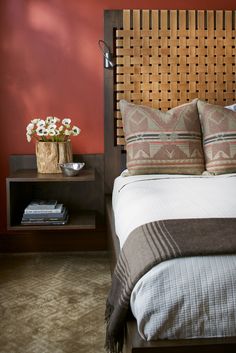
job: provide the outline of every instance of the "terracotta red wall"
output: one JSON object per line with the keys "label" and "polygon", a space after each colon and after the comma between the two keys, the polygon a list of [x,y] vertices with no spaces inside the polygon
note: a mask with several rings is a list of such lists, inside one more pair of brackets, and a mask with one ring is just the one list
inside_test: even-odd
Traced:
{"label": "terracotta red wall", "polygon": [[0,96],[1,100],[0,109],[1,128],[0,149],[0,232],[5,230],[5,178],[8,172],[8,159],[10,154],[34,154],[34,143],[27,143],[25,136],[25,127],[33,117],[52,115],[60,117],[68,116],[72,118],[74,123],[79,125],[82,131],[81,135],[73,139],[73,152],[78,153],[103,153],[103,59],[97,45],[98,40],[103,38],[103,9],[128,8],[197,9],[236,9],[235,0],[158,0],[117,1],[107,0],[0,0],[0,66],[1,70],[0,81]]}

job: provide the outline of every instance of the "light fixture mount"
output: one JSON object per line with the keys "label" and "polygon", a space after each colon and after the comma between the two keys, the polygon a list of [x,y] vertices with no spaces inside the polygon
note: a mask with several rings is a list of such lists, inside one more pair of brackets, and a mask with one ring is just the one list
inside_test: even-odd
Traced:
{"label": "light fixture mount", "polygon": [[104,40],[99,40],[98,43],[98,45],[104,57],[104,68],[109,69],[113,69],[115,65],[112,53],[111,53],[110,49],[107,44],[106,44]]}

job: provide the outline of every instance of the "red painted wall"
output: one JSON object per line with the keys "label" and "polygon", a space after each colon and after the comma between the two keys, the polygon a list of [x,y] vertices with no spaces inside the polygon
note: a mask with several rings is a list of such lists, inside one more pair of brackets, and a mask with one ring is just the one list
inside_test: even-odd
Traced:
{"label": "red painted wall", "polygon": [[44,117],[50,115],[61,117],[68,116],[72,118],[74,123],[80,127],[82,131],[79,137],[75,137],[73,141],[73,152],[78,153],[103,153],[103,59],[97,44],[98,40],[103,38],[103,9],[141,8],[180,9],[236,9],[235,0],[139,0],[135,1],[89,0],[0,0],[0,7],[0,96],[1,100],[0,109],[1,128],[0,171],[0,232],[5,231],[5,178],[8,173],[8,160],[10,154],[34,154],[34,143],[27,143],[25,136],[25,127],[33,117],[38,116]]}

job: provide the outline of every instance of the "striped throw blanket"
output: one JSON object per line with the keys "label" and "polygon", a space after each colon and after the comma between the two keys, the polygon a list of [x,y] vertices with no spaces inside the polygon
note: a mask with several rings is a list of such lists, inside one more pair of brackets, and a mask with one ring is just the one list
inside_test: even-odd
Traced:
{"label": "striped throw blanket", "polygon": [[143,275],[155,265],[163,261],[179,257],[195,256],[199,255],[228,254],[236,253],[236,218],[227,218],[219,219],[193,219],[169,220],[152,222],[139,227],[130,234],[123,247],[113,275],[111,289],[107,299],[105,319],[107,324],[106,341],[105,345],[108,353],[118,353],[122,352],[124,340],[125,325],[129,311],[130,296],[135,284]]}

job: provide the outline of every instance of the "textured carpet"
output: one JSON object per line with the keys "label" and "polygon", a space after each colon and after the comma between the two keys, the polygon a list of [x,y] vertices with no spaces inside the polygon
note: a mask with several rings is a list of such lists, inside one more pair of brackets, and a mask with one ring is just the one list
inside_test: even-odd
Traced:
{"label": "textured carpet", "polygon": [[108,258],[107,253],[50,254],[6,255],[0,255],[0,353],[104,353],[104,312],[106,295],[109,289],[110,281]]}

